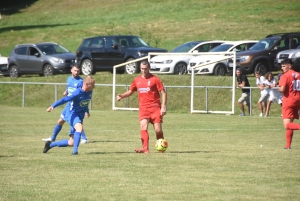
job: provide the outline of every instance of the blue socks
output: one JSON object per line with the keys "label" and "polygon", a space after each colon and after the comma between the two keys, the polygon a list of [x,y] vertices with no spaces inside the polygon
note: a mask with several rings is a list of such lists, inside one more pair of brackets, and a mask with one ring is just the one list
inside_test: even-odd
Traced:
{"label": "blue socks", "polygon": [[50,145],[51,148],[58,146],[59,147],[67,147],[68,145],[68,139],[66,139],[56,142],[52,142]]}
{"label": "blue socks", "polygon": [[74,143],[73,152],[71,153],[75,154],[73,153],[78,153],[78,148],[80,141],[81,133],[79,132],[75,132],[74,135]]}
{"label": "blue socks", "polygon": [[56,125],[55,127],[52,135],[51,138],[52,141],[56,141],[55,140],[59,132],[60,132],[62,128],[63,127],[57,124]]}

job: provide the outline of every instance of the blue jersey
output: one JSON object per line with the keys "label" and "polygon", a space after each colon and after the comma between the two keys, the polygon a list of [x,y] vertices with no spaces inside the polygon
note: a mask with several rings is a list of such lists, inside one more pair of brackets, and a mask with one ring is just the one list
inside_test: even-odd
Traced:
{"label": "blue jersey", "polygon": [[71,95],[73,91],[74,91],[78,88],[81,88],[83,85],[83,80],[82,78],[78,76],[74,78],[72,77],[74,76],[69,76],[67,79],[67,85],[66,87],[67,95]]}
{"label": "blue jersey", "polygon": [[67,112],[71,113],[75,113],[79,114],[83,113],[88,112],[88,106],[91,100],[92,95],[92,91],[86,92],[81,89],[83,88],[79,88],[72,92],[72,94],[65,97],[52,104],[53,109],[54,108],[70,101],[69,111]]}

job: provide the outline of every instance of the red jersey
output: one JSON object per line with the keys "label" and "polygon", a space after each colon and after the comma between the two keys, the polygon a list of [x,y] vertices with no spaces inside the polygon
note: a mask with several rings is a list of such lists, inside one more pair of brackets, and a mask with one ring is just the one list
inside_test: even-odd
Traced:
{"label": "red jersey", "polygon": [[285,90],[283,93],[283,102],[288,102],[288,98],[290,100],[300,100],[300,74],[297,72],[293,70],[289,70],[280,77],[279,86],[285,86]]}
{"label": "red jersey", "polygon": [[159,91],[163,90],[164,88],[162,83],[160,79],[152,74],[150,73],[148,77],[146,78],[142,77],[142,75],[139,76],[134,79],[130,87],[131,92],[132,91],[137,91],[139,100],[139,107],[160,107],[161,103],[160,102],[160,95]]}

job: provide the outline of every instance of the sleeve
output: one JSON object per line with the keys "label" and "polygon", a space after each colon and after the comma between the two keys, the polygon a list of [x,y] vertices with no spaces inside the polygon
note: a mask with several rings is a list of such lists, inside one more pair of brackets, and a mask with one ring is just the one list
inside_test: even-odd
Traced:
{"label": "sleeve", "polygon": [[164,87],[160,79],[156,77],[156,84],[158,91],[160,91],[164,89]]}
{"label": "sleeve", "polygon": [[130,90],[133,91],[137,91],[136,83],[136,79],[134,79],[130,87]]}
{"label": "sleeve", "polygon": [[73,91],[75,92],[70,96],[66,96],[52,104],[51,106],[54,108],[59,107],[57,106],[63,105],[63,104],[68,102],[72,100],[79,94],[80,90]]}
{"label": "sleeve", "polygon": [[279,86],[285,86],[286,84],[286,76],[282,75],[280,78],[279,82]]}

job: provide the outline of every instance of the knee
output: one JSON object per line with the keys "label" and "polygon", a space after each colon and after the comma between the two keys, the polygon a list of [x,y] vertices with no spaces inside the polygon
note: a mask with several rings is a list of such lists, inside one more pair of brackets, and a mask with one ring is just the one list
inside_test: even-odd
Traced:
{"label": "knee", "polygon": [[74,140],[72,139],[71,138],[68,142],[69,147],[70,146],[73,146],[74,144]]}
{"label": "knee", "polygon": [[60,118],[57,123],[58,123],[58,125],[62,126],[65,122],[65,121]]}

